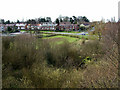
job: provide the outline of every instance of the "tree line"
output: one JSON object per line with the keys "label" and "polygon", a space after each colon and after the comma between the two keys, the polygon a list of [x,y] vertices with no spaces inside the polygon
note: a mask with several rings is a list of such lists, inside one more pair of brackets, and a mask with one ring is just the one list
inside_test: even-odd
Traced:
{"label": "tree line", "polygon": [[85,16],[77,16],[79,17],[74,16],[70,17],[66,16],[61,17],[63,16],[59,16],[56,20],[56,23],[59,24],[59,22],[71,22],[71,24],[77,24],[78,21],[78,23],[83,22],[90,22],[88,18]]}
{"label": "tree line", "polygon": [[[4,19],[0,19],[0,24],[8,24],[21,23],[34,24],[36,24],[44,22],[53,22],[51,18],[52,17],[39,17],[41,18],[29,19],[25,21],[21,20],[23,21],[19,20],[18,20],[14,22],[9,20],[5,21]],[[71,22],[71,24],[77,24],[78,21],[78,23],[81,22],[90,22],[88,18],[85,16],[77,16],[79,17],[74,16],[70,17],[66,16],[58,16],[60,17],[56,18],[54,22],[58,24],[61,22]]]}

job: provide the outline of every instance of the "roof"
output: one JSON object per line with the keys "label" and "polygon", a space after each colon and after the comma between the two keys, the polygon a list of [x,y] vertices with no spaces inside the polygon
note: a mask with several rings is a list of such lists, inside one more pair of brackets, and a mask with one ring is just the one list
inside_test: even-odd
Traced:
{"label": "roof", "polygon": [[26,26],[26,24],[20,23],[19,25],[17,22],[16,26]]}
{"label": "roof", "polygon": [[0,24],[0,26],[5,26],[5,24]]}
{"label": "roof", "polygon": [[60,24],[71,24],[71,22],[60,22]]}
{"label": "roof", "polygon": [[14,26],[16,24],[7,24],[4,26]]}

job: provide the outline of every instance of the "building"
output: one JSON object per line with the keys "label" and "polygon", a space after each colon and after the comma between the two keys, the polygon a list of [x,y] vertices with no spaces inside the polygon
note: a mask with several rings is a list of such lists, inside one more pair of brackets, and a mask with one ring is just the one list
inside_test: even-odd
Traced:
{"label": "building", "polygon": [[14,26],[16,26],[18,30],[25,30],[26,28],[26,24],[22,23],[18,23]]}
{"label": "building", "polygon": [[0,32],[5,31],[5,25],[4,24],[0,24]]}
{"label": "building", "polygon": [[5,24],[5,29],[6,31],[9,26],[12,30],[13,29],[15,28],[15,24]]}
{"label": "building", "polygon": [[58,24],[52,23],[44,23],[40,24],[39,28],[42,30],[55,30],[57,25]]}
{"label": "building", "polygon": [[60,30],[64,30],[68,31],[71,30],[69,31],[75,30],[79,30],[79,25],[77,24],[71,24],[71,22],[60,22],[59,27]]}
{"label": "building", "polygon": [[0,24],[4,24],[5,20],[4,22],[4,19],[0,19]]}

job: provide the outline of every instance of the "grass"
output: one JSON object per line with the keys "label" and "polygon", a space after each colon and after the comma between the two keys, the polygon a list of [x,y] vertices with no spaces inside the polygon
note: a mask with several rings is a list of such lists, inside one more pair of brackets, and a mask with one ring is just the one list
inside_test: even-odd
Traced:
{"label": "grass", "polygon": [[[59,32],[70,33],[79,33],[81,32],[75,31],[57,31]],[[42,32],[57,32],[53,30],[54,31],[39,31]]]}
{"label": "grass", "polygon": [[[63,33],[81,33],[77,31],[60,31],[61,33],[65,32]],[[51,32],[57,32],[55,31],[39,31],[44,33]],[[22,32],[26,31],[28,30],[19,30]],[[33,33],[35,31],[32,30],[31,32]]]}
{"label": "grass", "polygon": [[80,39],[76,38],[67,36],[56,35],[58,36],[47,37],[43,37],[43,39],[53,40],[52,41],[52,42],[56,42],[56,44],[60,44],[64,42],[64,40],[66,40],[71,43],[72,43],[79,40]]}
{"label": "grass", "polygon": [[[80,31],[56,31],[58,32],[71,33],[79,33],[83,31],[78,32]],[[57,32],[53,30],[51,31],[48,30],[48,31],[41,30],[40,32],[46,32],[44,33],[51,32]],[[22,31],[28,31],[26,30],[19,30]],[[33,31],[33,30],[32,29],[32,31]],[[85,32],[86,32],[86,31],[85,30]]]}
{"label": "grass", "polygon": [[[22,32],[27,32],[27,30],[19,30]],[[35,31],[32,30],[31,32],[33,33]],[[28,30],[28,32],[29,32],[29,31]]]}
{"label": "grass", "polygon": [[[85,35],[79,35],[78,37],[77,35],[65,35],[65,34],[63,34],[61,35],[60,33],[59,35],[55,34],[55,36],[50,36],[50,35],[52,35],[52,34],[46,34],[46,33],[41,34],[43,35],[43,39],[47,39],[51,41],[51,43],[62,44],[64,42],[64,40],[67,40],[68,42],[70,42],[70,43],[81,43],[83,40],[82,39],[88,40],[89,36],[85,36]],[[89,38],[92,40],[94,37]],[[50,37],[47,37],[47,36],[50,36]],[[92,38],[92,39],[91,38]]]}
{"label": "grass", "polygon": [[42,33],[44,34],[41,35],[46,36],[51,35],[49,34]]}
{"label": "grass", "polygon": [[19,30],[22,32],[27,31],[25,30]]}
{"label": "grass", "polygon": [[[70,35],[60,34],[56,34],[57,36],[56,37],[68,36],[73,37],[83,38],[88,39],[88,34],[84,35]],[[45,37],[53,34],[47,33],[48,32],[55,32],[53,31],[40,31],[40,32],[44,33],[42,34],[44,38],[47,38]],[[68,33],[79,33],[81,32],[73,31],[63,31],[61,32]],[[95,38],[91,36],[92,40],[93,39]],[[21,30],[22,32],[27,30]],[[32,33],[34,32],[33,30]],[[87,36],[86,37],[86,35],[87,35]]]}

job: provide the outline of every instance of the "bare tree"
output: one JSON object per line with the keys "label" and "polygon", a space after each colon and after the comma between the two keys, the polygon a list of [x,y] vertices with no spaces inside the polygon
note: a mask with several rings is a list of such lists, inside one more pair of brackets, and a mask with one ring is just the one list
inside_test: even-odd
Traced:
{"label": "bare tree", "polygon": [[102,37],[103,45],[103,49],[104,49],[106,53],[104,57],[105,59],[110,61],[115,67],[118,67],[119,56],[118,58],[119,54],[118,52],[119,42],[119,37],[118,32],[120,29],[120,23],[110,22],[106,24],[105,27],[105,28],[102,32]]}

